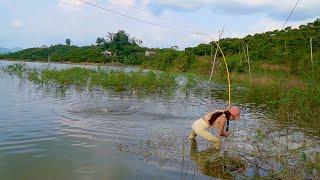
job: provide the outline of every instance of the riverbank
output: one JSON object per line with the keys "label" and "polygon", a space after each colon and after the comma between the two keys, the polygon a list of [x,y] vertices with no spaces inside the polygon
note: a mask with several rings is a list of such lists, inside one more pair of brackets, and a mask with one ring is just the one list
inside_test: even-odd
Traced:
{"label": "riverbank", "polygon": [[[46,62],[49,64],[71,64],[75,65],[92,66],[116,66],[123,67],[127,67],[129,66],[118,62],[108,62],[104,63],[90,62],[80,62],[62,61],[53,61],[49,62],[49,63],[46,61],[39,60],[23,59],[14,59],[6,58],[4,59],[0,59],[0,61],[11,61],[19,63],[20,62],[31,62],[46,63]],[[134,67],[136,66],[131,66]]]}

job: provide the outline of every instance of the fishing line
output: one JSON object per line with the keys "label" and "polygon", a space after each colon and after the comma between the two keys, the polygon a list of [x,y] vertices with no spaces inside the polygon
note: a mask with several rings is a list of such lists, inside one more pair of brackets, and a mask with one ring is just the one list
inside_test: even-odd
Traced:
{"label": "fishing line", "polygon": [[187,31],[183,29],[178,29],[163,25],[159,24],[149,21],[134,17],[117,11],[107,8],[103,7],[93,3],[82,0],[77,0],[79,1],[86,4],[102,10],[110,12],[127,18],[144,23],[154,26],[169,30],[181,32],[181,31],[189,33],[191,31]]}
{"label": "fishing line", "polygon": [[294,11],[298,5],[300,1],[301,0],[297,0],[297,1],[294,6],[287,18],[285,22],[282,27],[283,30],[284,28],[287,24],[292,15]]}
{"label": "fishing line", "polygon": [[[124,1],[125,0],[118,0],[118,2],[116,2],[125,6],[130,7],[134,9],[138,12],[143,14],[147,16],[154,17],[158,19],[160,19],[164,21],[165,22],[169,22],[170,19],[164,17],[158,16],[151,16],[149,11],[146,9],[138,7],[129,3]],[[178,26],[175,27],[181,28],[188,29],[192,26],[188,26],[185,24],[182,25],[178,27]]]}

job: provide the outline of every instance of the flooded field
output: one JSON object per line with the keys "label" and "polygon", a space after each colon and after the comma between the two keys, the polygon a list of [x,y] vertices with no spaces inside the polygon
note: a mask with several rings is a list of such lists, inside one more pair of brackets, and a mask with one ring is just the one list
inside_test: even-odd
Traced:
{"label": "flooded field", "polygon": [[[268,113],[262,105],[258,107],[253,104],[237,104],[242,110],[242,120],[236,123],[231,121],[231,127],[232,137],[223,139],[222,150],[218,152],[212,149],[209,143],[200,138],[195,141],[191,141],[187,138],[193,122],[211,109],[227,107],[226,101],[218,95],[226,90],[222,84],[195,86],[183,90],[178,87],[172,95],[153,95],[141,96],[129,91],[119,92],[104,90],[97,88],[89,90],[80,90],[72,87],[67,89],[45,84],[37,84],[15,75],[11,75],[0,70],[0,124],[0,179],[137,179],[210,179],[214,178],[229,179],[237,179],[261,177],[266,178],[292,178],[296,179],[313,178],[319,178],[320,160],[320,137],[308,135],[308,130],[302,130],[291,126],[278,124],[268,116]],[[40,69],[48,67],[46,63],[26,63],[27,67]],[[51,64],[49,68],[69,68],[77,65]],[[106,71],[113,69],[117,70],[134,71],[134,68],[107,67]],[[0,61],[0,66],[5,67],[16,62]],[[185,83],[183,77],[176,77],[177,82],[181,85]],[[87,66],[94,70],[95,66]]]}

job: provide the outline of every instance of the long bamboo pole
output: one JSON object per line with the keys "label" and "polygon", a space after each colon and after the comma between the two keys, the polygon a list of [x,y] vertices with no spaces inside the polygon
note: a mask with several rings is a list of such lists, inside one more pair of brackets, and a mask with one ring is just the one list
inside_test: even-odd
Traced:
{"label": "long bamboo pole", "polygon": [[225,64],[227,76],[228,82],[228,96],[229,94],[228,103],[230,109],[231,105],[231,84],[230,75],[226,59],[224,54],[219,44],[217,42],[216,43],[212,37],[205,33],[190,33],[192,34],[201,35],[206,37],[210,39],[212,43],[213,41],[214,45],[215,43],[218,49],[221,54]]}
{"label": "long bamboo pole", "polygon": [[[213,63],[210,76],[209,78],[209,82],[207,83],[210,83],[212,78],[212,77],[215,67],[216,60],[218,51],[218,47],[217,46],[215,53],[213,61]],[[219,30],[219,38],[217,42],[218,46],[220,41],[220,40],[223,34],[224,29],[222,29],[221,33]],[[211,43],[211,45],[211,58],[212,56],[213,47]]]}
{"label": "long bamboo pole", "polygon": [[229,96],[228,101],[228,105],[230,109],[231,106],[231,84],[230,75],[226,59],[224,54],[219,44],[212,39],[214,38],[212,38],[206,34],[202,33],[198,33],[196,34],[201,34],[208,37],[209,38],[215,43],[221,54],[224,61],[227,75],[228,83],[228,94]]}

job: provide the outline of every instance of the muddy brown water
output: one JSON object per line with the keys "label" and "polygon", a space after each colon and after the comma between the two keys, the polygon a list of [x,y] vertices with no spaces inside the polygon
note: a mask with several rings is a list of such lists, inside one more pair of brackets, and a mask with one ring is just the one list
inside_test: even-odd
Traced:
{"label": "muddy brown water", "polygon": [[[223,146],[221,151],[217,152],[212,150],[210,144],[198,137],[196,142],[192,142],[187,139],[192,123],[211,109],[227,107],[226,101],[219,98],[219,92],[224,91],[224,85],[216,84],[209,88],[199,87],[185,91],[177,90],[173,96],[161,96],[157,95],[137,96],[127,92],[119,93],[97,89],[90,91],[79,91],[72,88],[64,90],[57,87],[35,84],[26,80],[0,71],[0,179],[131,179],[210,179],[214,178],[229,179],[241,179],[246,177],[267,176],[273,171],[280,171],[284,168],[284,164],[294,167],[301,162],[301,153],[309,159],[319,152],[319,138],[305,134],[305,132],[294,127],[283,126],[268,117],[268,113],[263,106],[255,106],[255,104],[237,104],[242,110],[242,120],[236,123],[231,121],[231,130],[233,134],[230,138],[223,138]],[[33,68],[47,68],[47,63],[35,63],[27,62],[27,66]],[[80,65],[51,64],[49,68],[67,68]],[[0,66],[5,67],[16,62],[6,61],[0,61]],[[304,177],[315,176],[314,172],[308,172]],[[279,155],[285,158],[285,163],[279,160]],[[177,78],[180,84],[184,83],[183,78]],[[122,69],[118,67],[110,67],[105,70],[116,69]],[[125,68],[130,72],[135,68]],[[89,68],[96,68],[93,66],[85,66]]]}

